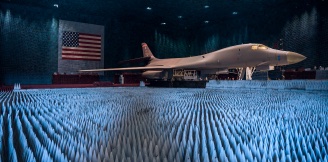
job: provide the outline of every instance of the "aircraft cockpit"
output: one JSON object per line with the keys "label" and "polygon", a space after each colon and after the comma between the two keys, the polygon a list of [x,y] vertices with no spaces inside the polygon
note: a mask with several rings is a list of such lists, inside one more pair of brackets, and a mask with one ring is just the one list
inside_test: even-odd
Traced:
{"label": "aircraft cockpit", "polygon": [[264,45],[260,44],[256,45],[254,45],[250,48],[253,50],[256,50],[261,49],[259,50],[264,50],[268,49],[268,47]]}

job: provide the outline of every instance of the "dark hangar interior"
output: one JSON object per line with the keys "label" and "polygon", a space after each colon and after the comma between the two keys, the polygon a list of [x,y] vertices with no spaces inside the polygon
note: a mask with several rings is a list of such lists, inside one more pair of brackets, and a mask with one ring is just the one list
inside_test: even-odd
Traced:
{"label": "dark hangar interior", "polygon": [[[273,48],[295,51],[304,55],[307,59],[297,64],[284,67],[287,68],[299,68],[328,67],[327,53],[328,49],[328,33],[327,0],[321,0],[208,0],[129,0],[125,1],[105,0],[88,1],[66,0],[1,0],[0,5],[0,80],[2,84],[13,84],[18,82],[24,84],[51,84],[51,77],[58,67],[58,36],[59,20],[63,20],[100,25],[104,26],[104,68],[118,67],[118,61],[141,57],[140,43],[146,42],[157,58],[183,57],[194,56],[214,51],[229,46],[246,43],[261,43]],[[113,73],[107,71],[102,79],[111,78]]]}
{"label": "dark hangar interior", "polygon": [[[14,161],[51,161],[158,162],[169,162],[192,161],[198,162],[259,161],[328,161],[328,23],[327,0],[121,0],[0,0],[0,162]],[[106,71],[101,74],[94,72],[80,74],[79,69],[123,68],[137,70],[124,72]],[[147,59],[149,63],[147,66],[134,62]],[[205,74],[214,74],[214,79],[201,76]],[[135,59],[125,64],[121,64],[121,60]],[[158,59],[151,57],[150,49]]]}

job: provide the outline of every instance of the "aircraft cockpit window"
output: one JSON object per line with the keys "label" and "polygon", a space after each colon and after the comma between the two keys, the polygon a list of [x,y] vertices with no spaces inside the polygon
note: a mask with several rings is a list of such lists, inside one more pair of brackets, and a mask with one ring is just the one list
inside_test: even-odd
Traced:
{"label": "aircraft cockpit window", "polygon": [[262,49],[268,49],[268,47],[264,45],[254,45],[250,48],[253,50]]}
{"label": "aircraft cockpit window", "polygon": [[250,48],[252,48],[252,50],[257,50],[258,49],[258,45],[254,45]]}
{"label": "aircraft cockpit window", "polygon": [[268,47],[264,45],[260,45],[259,44],[258,49],[268,49]]}

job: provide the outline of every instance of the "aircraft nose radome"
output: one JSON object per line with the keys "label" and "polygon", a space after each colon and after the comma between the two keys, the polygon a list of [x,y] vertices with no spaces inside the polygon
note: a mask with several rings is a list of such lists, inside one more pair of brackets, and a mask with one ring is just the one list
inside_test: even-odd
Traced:
{"label": "aircraft nose radome", "polygon": [[306,60],[306,57],[300,54],[293,52],[288,52],[287,55],[287,60],[288,64],[293,64],[303,61],[305,58]]}

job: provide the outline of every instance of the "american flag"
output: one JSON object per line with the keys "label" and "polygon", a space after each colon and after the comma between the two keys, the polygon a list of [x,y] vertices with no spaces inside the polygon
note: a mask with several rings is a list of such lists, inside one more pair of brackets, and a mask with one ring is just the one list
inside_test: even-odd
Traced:
{"label": "american flag", "polygon": [[88,34],[76,32],[65,31],[63,32],[62,43],[62,59],[69,60],[83,60],[100,61],[101,59],[101,35]]}

